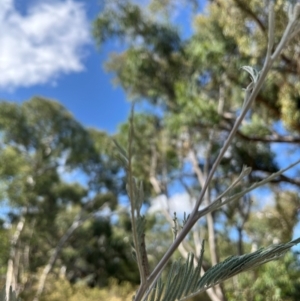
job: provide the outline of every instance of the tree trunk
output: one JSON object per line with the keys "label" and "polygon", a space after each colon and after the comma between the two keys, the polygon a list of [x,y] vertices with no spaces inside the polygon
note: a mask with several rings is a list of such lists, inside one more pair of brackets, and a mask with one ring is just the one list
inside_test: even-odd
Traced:
{"label": "tree trunk", "polygon": [[9,296],[10,286],[15,293],[17,286],[17,277],[18,273],[17,268],[15,265],[15,262],[17,254],[17,244],[19,240],[20,235],[24,227],[25,221],[25,217],[26,216],[22,215],[19,222],[18,223],[14,234],[11,240],[10,252],[9,257],[6,276],[6,286],[5,284],[6,290],[6,300],[9,301]]}
{"label": "tree trunk", "polygon": [[38,301],[40,296],[44,290],[46,280],[48,275],[52,269],[58,257],[58,256],[67,240],[70,238],[73,233],[83,222],[84,221],[77,218],[73,221],[73,223],[72,224],[60,240],[51,256],[50,257],[46,266],[45,267],[39,280],[38,287],[37,291],[33,300],[34,301]]}
{"label": "tree trunk", "polygon": [[[83,218],[82,216],[83,212],[81,212],[75,219],[72,224],[60,240],[49,259],[47,264],[45,267],[39,280],[38,287],[37,291],[33,300],[34,301],[39,301],[39,296],[43,293],[45,286],[46,280],[48,275],[51,271],[64,245],[69,239],[76,229],[82,225],[86,220],[90,218],[93,213],[89,214],[85,217]],[[103,208],[108,204],[104,203],[98,210],[102,209]]]}

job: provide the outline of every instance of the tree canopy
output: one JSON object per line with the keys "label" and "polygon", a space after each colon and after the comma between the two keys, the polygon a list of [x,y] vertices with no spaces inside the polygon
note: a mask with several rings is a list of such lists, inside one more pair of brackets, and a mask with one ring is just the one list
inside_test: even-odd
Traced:
{"label": "tree canopy", "polygon": [[[2,240],[6,245],[6,256],[0,260],[8,261],[7,280],[17,292],[33,291],[34,278],[41,274],[41,269],[46,266],[42,274],[46,278],[51,270],[58,274],[58,267],[66,271],[66,277],[70,282],[84,281],[89,285],[102,287],[108,284],[109,277],[135,282],[137,274],[132,264],[132,259],[122,235],[126,234],[126,230],[116,225],[113,229],[110,215],[117,207],[119,197],[124,194],[124,184],[120,175],[121,167],[113,153],[112,145],[107,134],[98,130],[85,128],[58,102],[40,97],[36,97],[20,105],[6,102],[0,102],[0,129],[1,133],[0,172],[2,191],[1,201],[7,207],[9,220],[4,220],[2,227]],[[10,247],[6,237],[11,234],[15,239]],[[39,288],[42,292],[44,284],[40,279]]]}
{"label": "tree canopy", "polygon": [[[129,101],[135,102],[136,112],[132,121],[128,120],[119,126],[117,133],[111,136],[103,131],[83,127],[59,102],[41,97],[35,97],[21,104],[0,101],[0,200],[6,212],[0,224],[1,247],[0,252],[2,284],[12,286],[13,290],[25,300],[52,300],[90,298],[110,298],[102,289],[114,283],[126,287],[125,292],[117,292],[118,298],[128,298],[128,281],[133,285],[139,284],[138,270],[134,257],[136,250],[132,250],[131,223],[127,206],[125,169],[113,140],[117,141],[120,150],[128,145],[128,134],[134,124],[132,144],[132,172],[138,180],[143,182],[144,192],[142,211],[150,210],[143,221],[146,231],[146,247],[148,251],[149,269],[153,269],[188,218],[189,211],[202,190],[209,171],[243,107],[245,88],[250,83],[249,75],[242,66],[253,66],[253,75],[258,76],[267,52],[268,20],[268,1],[222,0],[207,1],[203,12],[203,3],[194,0],[164,1],[152,0],[143,5],[135,0],[107,1],[93,24],[93,33],[99,48],[113,40],[123,43],[107,60],[106,69],[115,75],[115,81],[126,91]],[[237,132],[233,142],[225,154],[206,193],[202,206],[207,206],[236,180],[246,165],[253,170],[243,178],[242,184],[246,187],[287,166],[291,158],[298,158],[300,138],[299,36],[295,36],[274,64],[264,85]],[[265,188],[246,195],[207,215],[205,219],[198,222],[180,246],[173,259],[183,258],[190,261],[190,251],[199,259],[203,240],[207,242],[203,260],[197,271],[203,273],[230,256],[259,251],[259,247],[292,240],[298,220],[300,178],[299,167],[274,178]],[[296,251],[281,260],[235,277],[221,285],[217,285],[201,295],[201,299],[214,301],[237,300],[257,301],[264,300],[299,300],[299,259]],[[287,1],[277,0],[275,4],[276,26],[274,47],[278,44],[287,21]],[[243,188],[238,186],[231,190],[232,194],[240,192]],[[154,203],[159,204],[155,213]]]}
{"label": "tree canopy", "polygon": [[[241,66],[252,66],[258,73],[264,62],[267,51],[268,31],[268,1],[219,0],[208,2],[204,13],[196,9],[191,1],[165,1],[159,5],[156,1],[150,1],[147,7],[131,1],[121,1],[105,7],[94,23],[94,34],[99,47],[110,40],[122,41],[122,48],[111,54],[105,67],[115,75],[115,80],[127,93],[131,100],[148,108],[141,113],[135,114],[133,147],[134,153],[133,174],[143,180],[152,197],[164,195],[171,204],[174,192],[189,195],[192,203],[199,194],[209,171],[236,120],[243,105],[243,90],[249,82],[248,74],[242,70]],[[212,201],[213,196],[218,195],[236,179],[245,164],[252,168],[252,173],[245,178],[244,185],[249,185],[279,170],[285,163],[274,149],[289,151],[289,156],[297,158],[298,152],[296,146],[299,142],[299,88],[298,47],[299,37],[296,36],[274,64],[264,85],[238,131],[233,143],[226,153],[216,173],[205,199],[206,205]],[[262,190],[227,205],[222,209],[207,215],[206,222],[198,225],[179,250],[180,255],[187,259],[187,252],[193,249],[195,254],[199,254],[200,242],[204,237],[209,243],[209,253],[204,263],[204,269],[233,254],[242,254],[261,245],[289,240],[298,221],[297,210],[299,203],[299,180],[295,172],[276,177],[268,186],[268,195]],[[276,18],[275,45],[279,43],[287,20],[287,1],[276,1],[275,8]],[[225,300],[233,297],[230,292],[230,284],[213,288],[208,294],[211,300]],[[192,28],[188,28],[188,19],[182,25],[174,15],[182,10],[189,11],[193,23]],[[172,228],[175,219],[169,205],[161,211]],[[297,299],[296,294],[290,297],[278,283],[278,295],[267,298]],[[125,137],[129,127],[128,123],[121,127],[117,140],[126,145]],[[262,283],[263,290],[268,290],[267,279],[270,275]],[[243,300],[252,300],[250,295],[243,294]],[[235,290],[240,291],[237,284],[233,284]],[[183,218],[183,211],[180,215],[179,220]]]}

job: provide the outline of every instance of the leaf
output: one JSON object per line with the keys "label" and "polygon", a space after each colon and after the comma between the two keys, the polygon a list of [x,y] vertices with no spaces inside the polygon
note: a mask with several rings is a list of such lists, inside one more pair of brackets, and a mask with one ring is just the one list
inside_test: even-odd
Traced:
{"label": "leaf", "polygon": [[181,260],[173,262],[171,269],[167,277],[166,284],[164,284],[160,278],[149,294],[147,301],[181,301],[186,300],[206,290],[211,287],[224,281],[238,274],[261,265],[270,261],[279,259],[287,253],[291,248],[300,242],[300,238],[283,244],[272,245],[266,248],[262,248],[254,252],[245,254],[240,256],[230,256],[230,257],[207,270],[201,278],[200,274],[204,250],[204,242],[202,246],[201,254],[196,267],[194,267],[194,254],[189,253],[186,262],[181,263]]}
{"label": "leaf", "polygon": [[250,66],[244,66],[240,68],[242,69],[249,73],[251,77],[253,82],[256,83],[260,74],[261,73],[257,71],[257,70]]}
{"label": "leaf", "polygon": [[198,289],[202,290],[209,287],[221,282],[234,276],[235,275],[254,268],[259,266],[270,261],[279,259],[292,247],[300,242],[300,238],[286,243],[271,246],[267,248],[262,248],[254,252],[245,254],[240,256],[232,256],[228,258],[224,261],[214,266],[208,270],[198,282]]}
{"label": "leaf", "polygon": [[[182,258],[172,263],[171,269],[167,277],[166,283],[163,283],[161,277],[151,291],[147,301],[165,301],[178,300],[183,297],[193,292],[196,287],[198,278],[199,280],[202,263],[204,252],[204,240],[202,246],[200,257],[196,266],[194,268],[194,254],[189,252],[186,262],[182,262]],[[155,291],[155,298],[153,297]]]}
{"label": "leaf", "polygon": [[113,141],[118,150],[118,156],[119,154],[118,158],[123,165],[127,168],[129,162],[128,160],[128,156],[126,151],[114,138]]}

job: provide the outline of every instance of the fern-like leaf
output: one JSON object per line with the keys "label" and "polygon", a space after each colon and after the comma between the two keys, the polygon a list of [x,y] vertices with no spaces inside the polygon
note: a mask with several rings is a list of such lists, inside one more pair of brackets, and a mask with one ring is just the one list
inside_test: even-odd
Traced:
{"label": "fern-like leaf", "polygon": [[198,293],[207,289],[210,287],[222,282],[238,274],[248,270],[259,266],[270,261],[279,259],[286,254],[286,252],[290,250],[290,248],[294,246],[300,242],[300,238],[286,243],[276,245],[272,245],[267,248],[262,248],[254,252],[245,254],[240,256],[232,256],[228,258],[224,261],[214,266],[207,271],[199,280],[197,284]]}
{"label": "fern-like leaf", "polygon": [[194,292],[197,287],[197,281],[200,277],[200,273],[201,269],[204,251],[204,240],[202,246],[202,250],[197,264],[194,268],[194,254],[189,253],[186,262],[182,262],[182,260],[175,261],[172,265],[165,284],[164,284],[160,278],[150,293],[147,301],[163,301],[180,300],[180,298],[184,297]]}
{"label": "fern-like leaf", "polygon": [[186,261],[187,262],[176,261],[172,264],[171,269],[164,284],[160,278],[148,296],[147,301],[183,301],[206,290],[211,287],[224,281],[238,274],[261,265],[270,261],[279,259],[283,256],[294,246],[300,242],[300,238],[286,243],[270,246],[267,248],[262,248],[254,252],[245,254],[240,256],[231,256],[222,262],[212,267],[206,271],[202,277],[200,275],[204,250],[204,244],[202,244],[202,250],[197,264],[194,268],[194,255],[190,252]]}

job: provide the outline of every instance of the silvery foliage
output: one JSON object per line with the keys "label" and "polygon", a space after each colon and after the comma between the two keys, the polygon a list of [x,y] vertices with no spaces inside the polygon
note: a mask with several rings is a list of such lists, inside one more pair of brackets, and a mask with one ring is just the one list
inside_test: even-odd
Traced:
{"label": "silvery foliage", "polygon": [[212,267],[201,276],[201,268],[204,251],[204,241],[202,245],[201,254],[195,255],[190,253],[186,261],[178,260],[173,263],[164,283],[161,277],[162,272],[172,255],[197,221],[202,217],[228,203],[240,198],[250,191],[267,183],[300,162],[300,160],[291,165],[248,187],[244,187],[243,191],[233,195],[233,188],[240,184],[243,178],[251,172],[251,168],[244,166],[240,175],[230,186],[209,205],[203,209],[199,208],[209,184],[218,166],[230,144],[237,130],[259,92],[274,62],[286,46],[300,31],[299,17],[300,13],[300,3],[290,2],[287,11],[289,21],[278,45],[274,48],[275,15],[274,10],[274,2],[270,0],[269,10],[268,46],[264,65],[259,72],[250,66],[240,68],[249,73],[252,81],[245,90],[244,101],[241,112],[235,123],[208,176],[193,210],[185,220],[182,229],[177,228],[178,224],[174,221],[173,233],[176,233],[174,241],[153,271],[149,273],[148,261],[144,238],[145,218],[141,215],[140,210],[143,203],[143,185],[132,175],[132,144],[134,127],[133,122],[133,108],[131,116],[127,151],[122,146],[115,142],[119,152],[120,158],[127,171],[127,189],[131,205],[131,215],[133,235],[133,253],[139,268],[141,284],[132,300],[137,301],[166,301],[185,300],[240,273],[259,266],[267,262],[281,258],[292,247],[300,242],[300,238],[286,243],[271,246],[240,256],[232,256]]}

